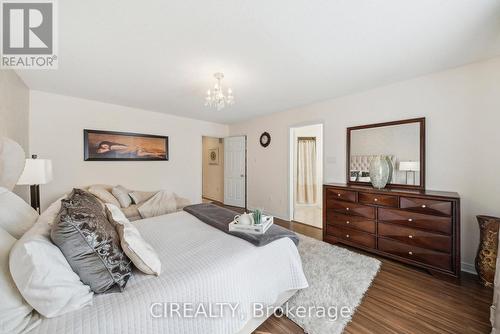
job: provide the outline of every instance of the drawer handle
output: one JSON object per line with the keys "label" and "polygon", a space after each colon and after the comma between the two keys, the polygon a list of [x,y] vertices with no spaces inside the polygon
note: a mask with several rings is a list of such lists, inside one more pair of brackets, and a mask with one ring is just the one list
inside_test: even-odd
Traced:
{"label": "drawer handle", "polygon": [[413,255],[413,252],[411,251],[408,252],[409,255]]}
{"label": "drawer handle", "polygon": [[374,201],[377,202],[378,202],[378,198],[374,198]]}
{"label": "drawer handle", "polygon": [[341,197],[341,194],[339,193],[336,195],[339,197]]}
{"label": "drawer handle", "polygon": [[346,221],[346,224],[350,224],[350,221]]}
{"label": "drawer handle", "polygon": [[411,222],[414,220],[411,218],[409,218],[408,221]]}
{"label": "drawer handle", "polygon": [[427,205],[423,204],[422,203],[421,208],[426,208],[426,206]]}
{"label": "drawer handle", "polygon": [[348,234],[347,233],[346,238],[349,238],[351,236]]}
{"label": "drawer handle", "polygon": [[346,211],[349,211],[351,209],[348,207],[347,206]]}
{"label": "drawer handle", "polygon": [[409,235],[408,238],[413,239],[413,235]]}

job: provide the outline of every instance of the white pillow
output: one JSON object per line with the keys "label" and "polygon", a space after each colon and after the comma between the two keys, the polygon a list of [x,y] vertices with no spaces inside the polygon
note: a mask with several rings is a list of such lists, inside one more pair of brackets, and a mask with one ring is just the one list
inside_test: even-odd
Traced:
{"label": "white pillow", "polygon": [[4,187],[9,190],[13,189],[22,173],[25,166],[25,153],[22,147],[16,142],[6,137],[0,137],[0,187]]}
{"label": "white pillow", "polygon": [[120,185],[113,187],[112,191],[112,195],[118,200],[122,208],[126,208],[130,206],[132,202],[132,200],[130,196],[129,195],[130,190],[127,189]]}
{"label": "white pillow", "polygon": [[0,227],[0,333],[20,333],[28,330],[36,326],[40,321],[38,315],[32,311],[33,309],[23,298],[16,287],[9,271],[9,253],[12,247],[16,242],[15,238]]}
{"label": "white pillow", "polygon": [[46,223],[51,226],[53,225],[54,221],[58,215],[60,211],[61,207],[61,201],[66,198],[67,198],[67,195],[64,195],[57,200],[49,206],[46,210],[41,213],[37,221],[36,222],[37,224],[42,223]]}
{"label": "white pillow", "polygon": [[161,262],[153,247],[143,239],[136,227],[128,220],[119,208],[111,204],[106,204],[108,211],[108,217],[112,224],[114,224],[119,235],[122,248],[125,253],[137,268],[141,271],[146,274],[159,276],[161,272]]}
{"label": "white pillow", "polygon": [[14,238],[19,239],[35,222],[38,218],[38,213],[22,199],[18,196],[5,188],[0,187],[0,227],[12,235]]}
{"label": "white pillow", "polygon": [[74,272],[58,247],[51,242],[50,237],[51,226],[45,221],[39,221],[13,246],[10,255],[10,270],[13,278],[24,299],[41,314],[48,318],[55,317],[81,308],[92,303],[93,294],[88,286],[82,283],[78,275]]}

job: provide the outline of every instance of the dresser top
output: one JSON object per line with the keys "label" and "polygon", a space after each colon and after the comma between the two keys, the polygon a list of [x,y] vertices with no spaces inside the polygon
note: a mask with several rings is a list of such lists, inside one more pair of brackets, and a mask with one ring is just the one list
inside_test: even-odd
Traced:
{"label": "dresser top", "polygon": [[459,199],[460,197],[458,193],[454,192],[450,192],[429,190],[416,190],[396,189],[390,188],[378,189],[368,186],[350,185],[338,183],[325,183],[324,186],[338,187],[350,190],[357,191],[376,193],[378,194],[382,193],[398,195],[420,195],[428,197],[448,198]]}

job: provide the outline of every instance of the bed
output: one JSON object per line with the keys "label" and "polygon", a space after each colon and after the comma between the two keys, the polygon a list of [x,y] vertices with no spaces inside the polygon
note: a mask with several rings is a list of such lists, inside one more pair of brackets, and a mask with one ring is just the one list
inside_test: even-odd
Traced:
{"label": "bed", "polygon": [[[74,333],[83,334],[106,333],[215,333],[219,334],[250,333],[268,317],[253,317],[253,303],[262,303],[268,305],[281,305],[299,289],[306,288],[308,284],[303,272],[301,260],[295,245],[289,238],[280,239],[262,247],[256,247],[245,241],[222,232],[202,222],[187,212],[175,213],[141,220],[134,222],[141,234],[156,250],[162,262],[163,273],[158,277],[143,274],[136,270],[127,285],[124,292],[95,295],[92,306],[51,319],[45,319],[29,333],[35,334]],[[220,312],[214,312],[215,317],[179,317],[166,311],[171,309],[171,302],[186,303],[187,307],[199,307],[200,303],[206,306],[216,303],[231,303],[232,307],[238,306],[233,317],[228,306],[220,317]]]}

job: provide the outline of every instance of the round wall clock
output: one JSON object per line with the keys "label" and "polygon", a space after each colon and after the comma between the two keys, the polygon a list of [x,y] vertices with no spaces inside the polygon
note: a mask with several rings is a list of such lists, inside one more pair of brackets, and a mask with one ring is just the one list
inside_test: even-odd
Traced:
{"label": "round wall clock", "polygon": [[271,141],[271,137],[269,133],[268,132],[264,132],[260,137],[260,143],[262,147],[268,147]]}

